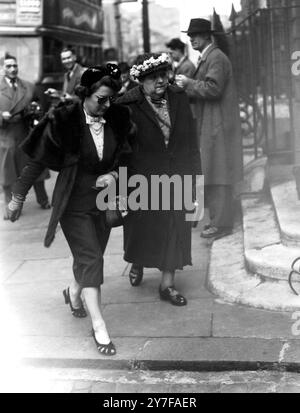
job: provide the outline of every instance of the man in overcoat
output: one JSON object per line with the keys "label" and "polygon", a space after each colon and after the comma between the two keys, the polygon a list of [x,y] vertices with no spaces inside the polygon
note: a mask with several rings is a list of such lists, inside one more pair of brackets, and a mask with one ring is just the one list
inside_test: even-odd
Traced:
{"label": "man in overcoat", "polygon": [[[27,110],[31,102],[36,99],[34,85],[18,77],[18,66],[16,58],[7,53],[5,56],[3,68],[4,72],[4,76],[0,78],[0,184],[3,190],[5,203],[4,219],[8,219],[7,212],[7,206],[11,199],[11,187],[19,176],[28,159],[24,152],[18,147],[25,138],[29,132],[29,124],[27,116]],[[44,180],[49,176],[47,171],[40,176],[34,186],[38,203],[45,209],[51,208],[50,207],[44,185]]]}
{"label": "man in overcoat", "polygon": [[201,236],[205,238],[220,238],[232,232],[234,216],[234,194],[242,179],[242,148],[238,100],[233,75],[233,71],[231,63],[227,56],[214,44],[212,37],[213,32],[210,21],[203,19],[192,19],[187,33],[194,49],[200,51],[200,60],[193,77],[177,76],[177,84],[185,89],[194,104],[194,114],[196,114],[199,145],[201,150],[202,167],[205,180],[205,191],[207,204],[210,212],[210,221]]}

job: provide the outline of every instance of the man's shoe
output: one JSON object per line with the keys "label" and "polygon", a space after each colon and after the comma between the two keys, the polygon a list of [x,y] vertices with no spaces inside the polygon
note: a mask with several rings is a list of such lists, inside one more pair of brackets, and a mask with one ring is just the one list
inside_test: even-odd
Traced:
{"label": "man's shoe", "polygon": [[201,237],[205,239],[214,239],[216,240],[232,234],[232,229],[230,228],[225,228],[209,227],[202,232]]}

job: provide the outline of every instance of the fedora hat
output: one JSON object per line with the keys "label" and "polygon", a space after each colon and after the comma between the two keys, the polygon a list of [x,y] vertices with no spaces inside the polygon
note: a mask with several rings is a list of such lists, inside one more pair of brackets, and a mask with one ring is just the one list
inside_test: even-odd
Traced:
{"label": "fedora hat", "polygon": [[189,27],[187,31],[183,31],[181,32],[189,34],[206,33],[213,33],[216,31],[212,30],[212,25],[210,21],[205,19],[204,19],[201,18],[191,19]]}

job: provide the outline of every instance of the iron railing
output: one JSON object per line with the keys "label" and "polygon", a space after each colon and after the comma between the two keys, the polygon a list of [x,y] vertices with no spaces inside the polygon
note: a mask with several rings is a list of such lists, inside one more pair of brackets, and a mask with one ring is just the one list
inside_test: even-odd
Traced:
{"label": "iron railing", "polygon": [[238,21],[238,15],[232,15],[232,29],[227,33],[231,46],[231,59],[233,63],[240,101],[243,136],[243,144],[245,149],[252,149],[255,159],[265,154],[272,158],[280,158],[290,163],[295,161],[295,121],[294,116],[295,102],[300,99],[297,95],[296,78],[292,72],[292,55],[295,50],[300,50],[300,5],[295,6],[277,7],[256,10],[242,21]]}

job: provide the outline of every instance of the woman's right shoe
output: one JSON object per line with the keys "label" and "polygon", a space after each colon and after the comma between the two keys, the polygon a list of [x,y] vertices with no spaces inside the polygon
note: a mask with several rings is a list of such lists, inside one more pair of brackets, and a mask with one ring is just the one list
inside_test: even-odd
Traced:
{"label": "woman's right shoe", "polygon": [[72,303],[70,297],[70,290],[69,288],[63,291],[63,295],[65,300],[65,304],[67,305],[69,304],[71,311],[72,315],[76,318],[83,318],[87,317],[87,314],[82,303],[81,302],[81,307],[77,309],[75,308],[73,308]]}
{"label": "woman's right shoe", "polygon": [[143,279],[143,267],[134,265],[132,265],[129,275],[129,278],[130,282],[133,287],[138,287],[141,283]]}
{"label": "woman's right shoe", "polygon": [[109,344],[105,345],[99,343],[96,338],[94,329],[93,331],[92,329],[92,335],[96,344],[98,350],[101,355],[108,356],[115,356],[117,352],[116,353],[116,349],[112,341]]}
{"label": "woman's right shoe", "polygon": [[184,297],[173,287],[169,287],[164,290],[163,291],[160,285],[159,291],[160,299],[166,301],[170,302],[173,305],[178,307],[182,307],[187,305],[187,301],[185,297]]}

